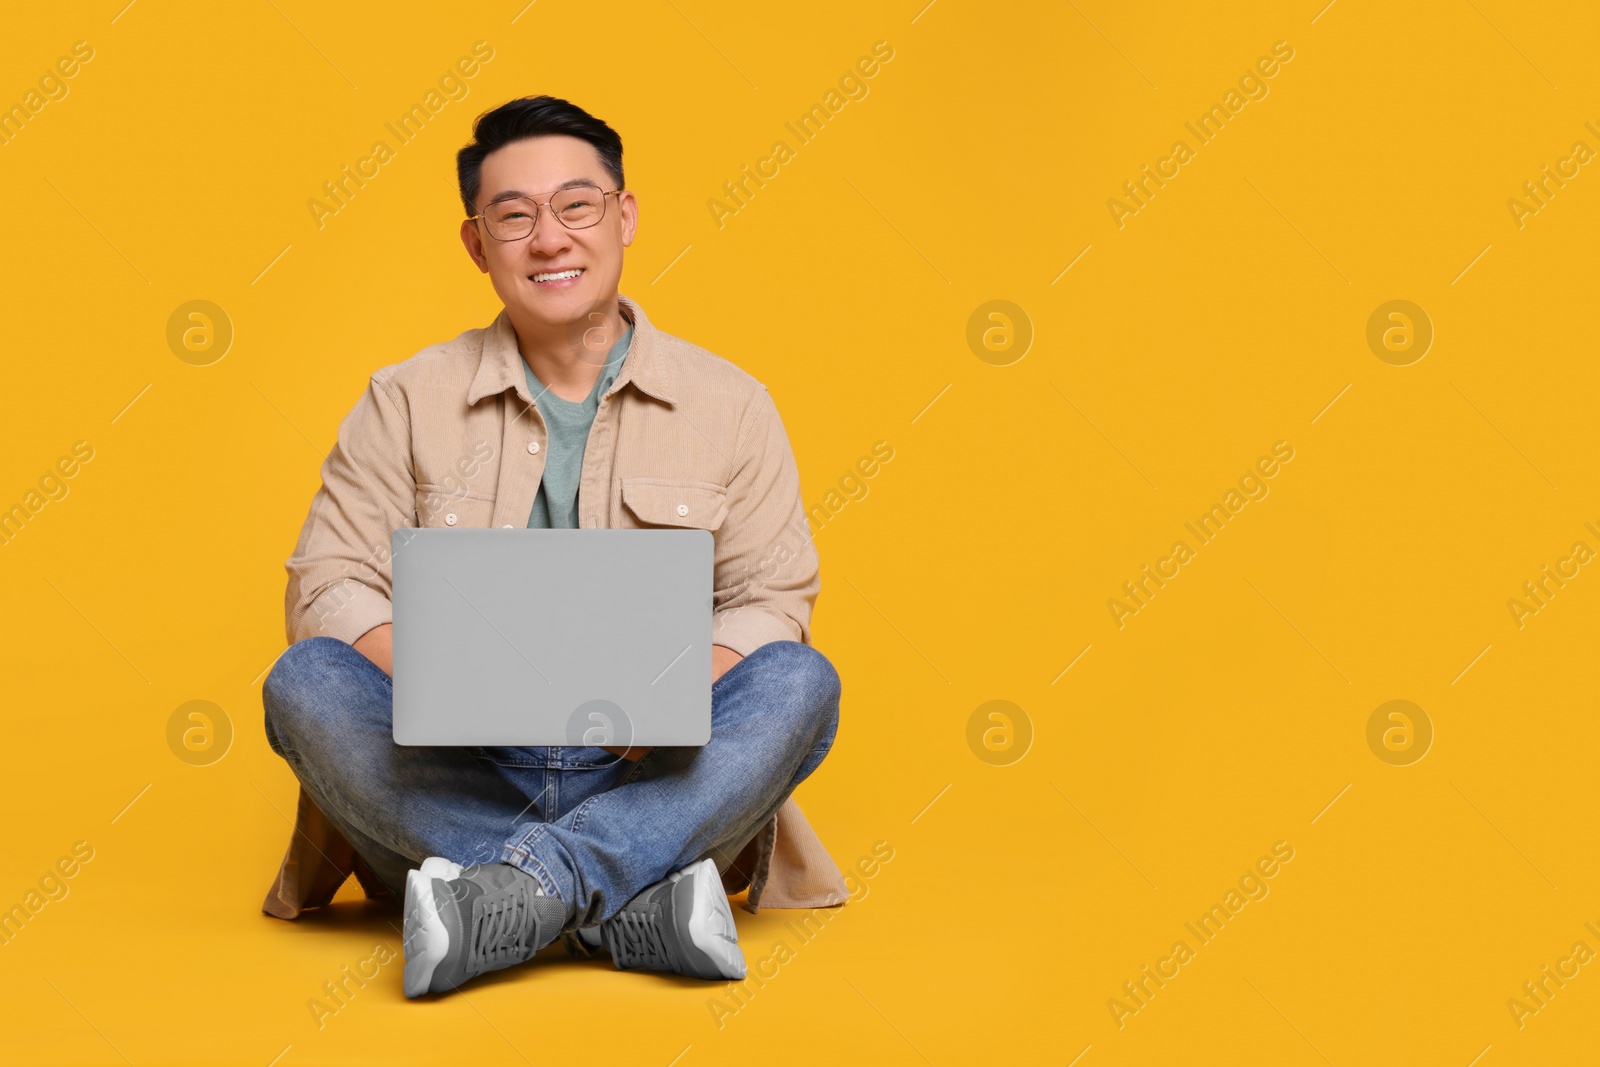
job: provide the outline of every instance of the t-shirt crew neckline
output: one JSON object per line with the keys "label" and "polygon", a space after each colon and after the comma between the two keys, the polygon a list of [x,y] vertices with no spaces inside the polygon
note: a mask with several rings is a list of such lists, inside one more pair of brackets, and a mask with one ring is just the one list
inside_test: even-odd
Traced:
{"label": "t-shirt crew neckline", "polygon": [[571,409],[581,408],[596,400],[598,395],[613,382],[620,372],[621,366],[631,345],[633,326],[624,319],[625,327],[623,333],[608,352],[606,361],[589,394],[583,400],[571,401],[557,395],[541,382],[526,360],[522,361],[532,395],[540,402],[551,401]]}

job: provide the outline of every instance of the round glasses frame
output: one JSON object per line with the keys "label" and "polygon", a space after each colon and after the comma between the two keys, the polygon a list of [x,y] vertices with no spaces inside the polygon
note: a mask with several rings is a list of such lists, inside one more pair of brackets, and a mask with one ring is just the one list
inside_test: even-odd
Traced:
{"label": "round glasses frame", "polygon": [[559,223],[569,230],[579,230],[593,227],[603,221],[606,213],[606,197],[620,194],[621,188],[609,191],[597,190],[601,197],[601,213],[591,222],[576,226],[568,224],[549,204],[556,196],[579,189],[595,189],[591,186],[579,186],[561,190],[542,202],[529,197],[518,198],[534,205],[533,219],[529,225],[528,232],[515,237],[502,237],[495,233],[486,216],[480,214],[469,216],[467,221],[482,220],[486,231],[497,241],[506,242],[522,240],[531,235],[535,230],[542,211],[547,212],[556,218]]}

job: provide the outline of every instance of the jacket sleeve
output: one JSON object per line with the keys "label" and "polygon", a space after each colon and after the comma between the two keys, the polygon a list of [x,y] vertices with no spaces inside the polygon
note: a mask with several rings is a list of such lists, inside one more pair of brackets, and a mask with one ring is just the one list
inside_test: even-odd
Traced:
{"label": "jacket sleeve", "polygon": [[712,642],[729,648],[743,656],[772,641],[787,640],[810,644],[810,618],[820,587],[820,566],[804,514],[796,461],[778,411],[768,391],[763,387],[744,413],[733,460],[734,473],[728,488],[728,515],[717,532]]}
{"label": "jacket sleeve", "polygon": [[321,468],[322,483],[314,497],[295,550],[287,562],[288,580],[286,599],[287,636],[290,644],[319,634],[352,643],[369,630],[392,619],[390,550],[392,531],[401,526],[415,526],[416,505],[409,416],[379,373],[340,425],[335,446]]}

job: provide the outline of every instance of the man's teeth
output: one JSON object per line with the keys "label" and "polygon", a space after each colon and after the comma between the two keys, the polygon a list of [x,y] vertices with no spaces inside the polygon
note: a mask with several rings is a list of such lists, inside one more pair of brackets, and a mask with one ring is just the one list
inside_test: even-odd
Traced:
{"label": "man's teeth", "polygon": [[578,277],[582,272],[582,268],[555,273],[542,273],[534,275],[534,281],[539,282],[558,280],[563,280]]}

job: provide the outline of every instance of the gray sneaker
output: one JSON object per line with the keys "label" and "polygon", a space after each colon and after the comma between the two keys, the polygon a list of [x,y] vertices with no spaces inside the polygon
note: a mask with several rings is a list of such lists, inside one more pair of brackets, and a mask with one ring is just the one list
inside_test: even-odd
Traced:
{"label": "gray sneaker", "polygon": [[426,860],[420,869],[408,872],[404,908],[404,993],[409,998],[452,990],[475,976],[526,961],[558,935],[566,917],[566,906],[557,898],[544,895],[536,879],[517,868],[500,863],[464,867],[438,856]]}
{"label": "gray sneaker", "polygon": [[[676,872],[640,893],[613,917],[600,925],[599,938],[609,950],[617,969],[650,969],[712,980],[742,980],[747,972],[727,896],[714,860],[708,858]],[[590,944],[594,943],[591,930],[579,931]]]}

